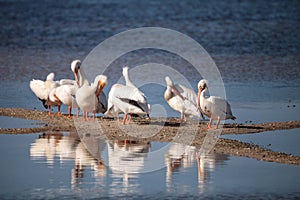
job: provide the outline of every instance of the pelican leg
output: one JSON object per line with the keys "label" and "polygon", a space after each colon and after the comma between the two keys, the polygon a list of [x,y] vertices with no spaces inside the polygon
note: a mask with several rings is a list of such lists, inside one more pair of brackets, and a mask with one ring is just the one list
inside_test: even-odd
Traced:
{"label": "pelican leg", "polygon": [[48,106],[48,115],[51,116],[51,106]]}
{"label": "pelican leg", "polygon": [[116,112],[117,121],[119,122],[120,121],[119,114],[120,113]]}
{"label": "pelican leg", "polygon": [[86,120],[87,122],[88,118],[88,112],[84,111],[84,120]]}
{"label": "pelican leg", "polygon": [[79,117],[80,109],[78,106],[77,113],[77,117]]}
{"label": "pelican leg", "polygon": [[61,116],[60,107],[60,105],[58,105],[58,111],[57,116]]}
{"label": "pelican leg", "polygon": [[68,106],[68,118],[71,118],[71,113],[72,107],[70,106]]}
{"label": "pelican leg", "polygon": [[211,129],[212,119],[211,117],[210,120],[208,124],[208,129]]}
{"label": "pelican leg", "polygon": [[129,124],[130,123],[132,118],[132,114],[129,114],[130,117],[128,119],[126,123]]}
{"label": "pelican leg", "polygon": [[218,116],[216,127],[217,130],[218,128],[218,126],[220,122],[220,117]]}
{"label": "pelican leg", "polygon": [[93,111],[93,118],[92,118],[94,122],[95,118],[95,111]]}
{"label": "pelican leg", "polygon": [[124,126],[127,119],[127,115],[128,114],[124,113],[123,121],[122,123]]}
{"label": "pelican leg", "polygon": [[182,122],[186,122],[186,118],[184,113],[181,113],[181,120]]}

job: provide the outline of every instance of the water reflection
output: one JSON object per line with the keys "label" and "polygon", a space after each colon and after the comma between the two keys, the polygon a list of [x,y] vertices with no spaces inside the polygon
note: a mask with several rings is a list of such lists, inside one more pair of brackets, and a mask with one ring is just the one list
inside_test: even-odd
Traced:
{"label": "water reflection", "polygon": [[197,174],[194,175],[197,176],[198,186],[200,193],[204,192],[205,184],[209,182],[210,174],[216,167],[216,165],[221,165],[225,160],[229,160],[227,155],[223,155],[212,153],[208,155],[199,155],[196,147],[177,143],[173,143],[170,147],[165,157],[166,169],[166,183],[167,189],[174,188],[172,185],[173,179],[175,177],[186,168],[190,168],[194,167],[195,162],[197,166]]}
{"label": "water reflection", "polygon": [[[150,184],[158,184],[167,189],[165,190],[171,192],[176,188],[186,185],[190,189],[198,185],[198,191],[203,192],[206,184],[210,182],[210,173],[214,170],[216,166],[221,164],[228,159],[225,155],[212,154],[204,156],[197,156],[197,147],[177,143],[163,144],[157,142],[120,140],[106,140],[97,135],[88,133],[84,134],[80,137],[75,133],[52,132],[42,134],[31,144],[30,151],[31,159],[37,162],[42,162],[47,163],[48,167],[54,167],[54,161],[59,160],[61,166],[66,165],[73,161],[72,174],[70,182],[73,188],[80,186],[84,183],[94,184],[104,186],[113,194],[117,194],[120,189],[124,192],[134,192],[137,188],[141,188],[144,183],[141,179],[144,179],[145,173],[145,168],[154,160],[150,158],[154,152],[164,148],[162,158],[156,157],[157,162],[162,161],[165,167],[159,170],[166,179],[159,183],[154,182]],[[193,177],[189,179],[184,178],[180,179],[188,174]],[[196,185],[191,184],[198,176]]]}

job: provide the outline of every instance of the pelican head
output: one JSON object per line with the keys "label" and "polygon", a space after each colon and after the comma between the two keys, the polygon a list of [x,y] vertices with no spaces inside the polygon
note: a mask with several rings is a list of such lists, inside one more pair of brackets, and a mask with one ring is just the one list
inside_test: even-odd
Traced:
{"label": "pelican head", "polygon": [[197,105],[198,109],[200,106],[200,97],[203,90],[208,89],[208,81],[205,79],[203,79],[199,81],[198,84],[198,92]]}
{"label": "pelican head", "polygon": [[122,73],[124,77],[128,76],[128,72],[129,68],[128,66],[124,66],[123,69]]}
{"label": "pelican head", "polygon": [[167,76],[166,75],[165,79],[167,86],[168,86],[172,87],[173,85],[173,83],[171,79]]}
{"label": "pelican head", "polygon": [[51,73],[47,75],[46,80],[49,81],[53,81],[55,77],[55,74],[53,73]]}
{"label": "pelican head", "polygon": [[96,77],[94,83],[95,84],[97,85],[97,91],[96,93],[98,93],[95,95],[99,96],[103,89],[108,83],[108,81],[107,76],[103,75],[99,75],[97,76]]}
{"label": "pelican head", "polygon": [[71,70],[73,71],[75,78],[76,81],[79,86],[78,70],[79,70],[81,65],[81,61],[79,60],[74,60],[73,62],[72,60],[71,66]]}
{"label": "pelican head", "polygon": [[79,70],[81,65],[81,61],[79,60],[75,60],[73,61],[72,61],[71,65],[71,69],[74,73],[75,72]]}
{"label": "pelican head", "polygon": [[203,79],[199,81],[198,84],[198,90],[201,92],[205,89],[207,88],[208,90],[208,81],[205,79]]}

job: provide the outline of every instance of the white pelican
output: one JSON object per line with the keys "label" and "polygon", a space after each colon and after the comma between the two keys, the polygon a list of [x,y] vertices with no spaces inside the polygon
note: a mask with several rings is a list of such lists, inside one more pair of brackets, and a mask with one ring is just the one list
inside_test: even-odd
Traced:
{"label": "white pelican", "polygon": [[[151,107],[150,104],[147,103],[147,101],[146,97],[143,92],[139,90],[136,86],[136,85],[133,84],[129,77],[129,68],[130,67],[127,66],[123,67],[123,69],[122,73],[125,79],[126,86],[129,86],[135,88],[140,92],[136,94],[142,95],[141,96],[141,98],[144,98],[146,102],[143,104],[141,104],[141,108],[142,106],[143,108],[146,112],[147,113],[147,117],[149,117],[150,107]],[[130,118],[129,121],[131,120],[132,116],[132,114],[130,114]]]}
{"label": "white pelican", "polygon": [[49,97],[50,91],[54,88],[58,87],[60,84],[56,81],[54,81],[55,74],[54,73],[50,73],[47,77],[45,81],[32,79],[29,85],[34,94],[37,96],[40,101],[42,101],[44,107],[49,110],[49,115],[51,114],[50,111],[52,105],[56,105],[55,103],[51,102],[50,103]]}
{"label": "white pelican", "polygon": [[130,119],[129,117],[128,123],[130,122],[132,114],[141,115],[145,115],[149,116],[150,109],[145,96],[144,93],[139,90],[131,81],[128,74],[128,67],[124,67],[122,72],[125,79],[126,85],[117,84],[113,85],[109,93],[108,102],[108,107],[107,111],[104,115],[110,115],[115,114],[118,118],[119,120],[119,114],[120,112],[124,113],[123,123],[124,125],[127,119],[127,115],[130,114]]}
{"label": "white pelican", "polygon": [[86,82],[79,88],[78,89],[76,93],[76,100],[78,104],[78,105],[83,111],[83,115],[87,121],[88,117],[88,112],[93,112],[93,120],[95,117],[95,113],[102,112],[103,114],[106,110],[105,107],[106,101],[106,97],[104,102],[103,103],[104,98],[99,97],[103,89],[107,84],[107,77],[103,75],[99,75],[95,78],[94,82],[90,85]]}
{"label": "white pelican", "polygon": [[124,77],[126,85],[127,86],[134,87],[132,88],[137,88],[131,81],[129,77],[129,71],[128,73],[129,68],[130,67],[126,66],[124,67],[123,68],[122,73]]}
{"label": "white pelican", "polygon": [[233,116],[230,105],[226,100],[221,98],[222,97],[213,96],[207,97],[205,96],[207,91],[208,91],[208,81],[204,79],[203,79],[199,81],[198,86],[198,96],[197,109],[199,109],[200,108],[203,113],[210,118],[208,125],[209,130],[211,128],[212,120],[217,120],[216,129],[217,129],[221,119],[223,120],[228,119],[236,120],[235,119],[237,118]]}
{"label": "white pelican", "polygon": [[108,107],[107,111],[104,115],[109,115],[113,112],[118,116],[119,112],[123,112],[124,114],[123,123],[124,125],[127,119],[127,114],[135,114],[142,115],[149,114],[148,105],[146,100],[138,89],[120,84],[114,84],[111,88],[108,98]]}
{"label": "white pelican", "polygon": [[[75,97],[77,90],[79,86],[78,72],[81,65],[81,62],[78,60],[74,60],[71,64],[71,69],[74,73],[75,81],[74,80],[64,79],[60,80],[60,81],[61,86],[51,89],[55,91],[51,91],[51,96],[50,96],[52,101],[56,100],[60,102],[60,103],[68,106],[68,116],[70,119],[71,115],[71,111],[72,107],[78,109],[77,116],[78,116],[80,109],[76,101]],[[60,115],[60,111],[58,114]],[[57,106],[60,107],[60,106],[61,105]]]}
{"label": "white pelican", "polygon": [[167,86],[167,88],[164,94],[164,97],[168,104],[175,110],[181,113],[181,119],[182,121],[186,121],[186,115],[189,116],[193,116],[204,119],[203,118],[202,113],[197,111],[197,96],[194,91],[182,85],[178,84],[174,85],[171,79],[167,76],[165,79]]}

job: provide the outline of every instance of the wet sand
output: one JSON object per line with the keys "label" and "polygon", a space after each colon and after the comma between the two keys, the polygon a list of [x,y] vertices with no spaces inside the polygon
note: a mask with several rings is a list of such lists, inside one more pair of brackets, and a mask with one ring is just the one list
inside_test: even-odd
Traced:
{"label": "wet sand", "polygon": [[[107,139],[114,140],[142,140],[162,142],[174,142],[180,128],[184,127],[185,134],[195,134],[192,145],[200,147],[207,133],[206,126],[207,128],[206,122],[194,122],[181,125],[179,119],[175,118],[161,119],[143,119],[137,118],[132,120],[135,122],[124,126],[120,125],[112,118],[97,117],[96,120],[100,122],[102,131],[106,135]],[[52,131],[75,131],[79,128],[88,129],[92,128],[74,126],[74,121],[83,122],[82,117],[71,119],[64,116],[59,117],[55,116],[49,116],[47,111],[30,110],[19,108],[0,108],[0,116],[5,116],[30,120],[38,120],[36,126],[31,128],[0,128],[0,134],[25,134]],[[246,143],[233,140],[219,138],[213,149],[214,152],[227,154],[235,156],[242,156],[265,161],[289,164],[300,165],[300,157],[293,155],[269,150],[254,144]],[[300,128],[300,121],[290,121],[286,122],[273,122],[257,124],[240,124],[234,123],[223,125],[222,134],[249,134],[277,130],[283,130],[287,129]],[[143,132],[143,130],[152,130],[153,134],[143,138],[134,136],[134,134],[129,135],[125,133],[131,130],[135,132]],[[81,123],[84,124],[88,127],[88,123]]]}

